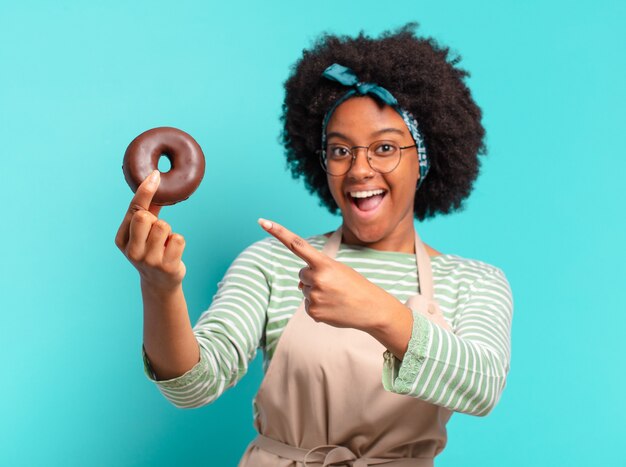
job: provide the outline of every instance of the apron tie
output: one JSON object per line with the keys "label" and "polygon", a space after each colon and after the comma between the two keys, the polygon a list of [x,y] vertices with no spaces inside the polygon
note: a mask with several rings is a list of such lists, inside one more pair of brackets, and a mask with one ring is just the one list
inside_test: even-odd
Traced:
{"label": "apron tie", "polygon": [[[356,455],[350,450],[348,448],[336,445],[321,445],[309,450],[304,457],[303,461],[305,467],[309,467],[309,457],[311,457],[310,461],[316,463],[322,463],[322,467],[328,467],[340,463],[344,464],[349,462],[352,467],[369,467],[362,459],[357,459]],[[319,451],[324,449],[330,449],[325,455]]]}
{"label": "apron tie", "polygon": [[[420,460],[425,461],[424,465],[432,466],[432,458],[400,458],[393,459],[357,457],[351,450],[346,447],[337,445],[321,445],[308,450],[290,445],[259,434],[253,442],[257,447],[281,457],[303,463],[305,467],[314,467],[314,464],[323,467],[330,467],[339,465],[353,467],[369,467],[369,466],[386,464],[390,467],[398,467],[422,465],[414,463]],[[328,450],[323,453],[322,450]]]}

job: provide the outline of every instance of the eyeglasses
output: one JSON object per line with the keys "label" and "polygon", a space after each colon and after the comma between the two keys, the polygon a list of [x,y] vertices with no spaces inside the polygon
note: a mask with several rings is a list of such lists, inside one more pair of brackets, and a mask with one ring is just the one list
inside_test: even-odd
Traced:
{"label": "eyeglasses", "polygon": [[382,140],[373,142],[368,146],[356,146],[350,147],[343,144],[332,143],[328,144],[326,150],[322,149],[317,151],[319,155],[321,164],[323,168],[329,175],[336,176],[340,176],[348,173],[353,165],[357,155],[356,149],[361,148],[367,148],[367,162],[374,171],[384,174],[393,171],[399,164],[403,149],[415,147],[417,145],[401,146],[392,141]]}

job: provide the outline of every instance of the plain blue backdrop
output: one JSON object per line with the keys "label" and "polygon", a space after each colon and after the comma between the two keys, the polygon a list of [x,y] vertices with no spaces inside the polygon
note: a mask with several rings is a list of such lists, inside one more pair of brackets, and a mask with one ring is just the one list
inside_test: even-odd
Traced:
{"label": "plain blue backdrop", "polygon": [[170,405],[142,373],[142,307],[138,274],[114,244],[114,237],[132,195],[120,169],[125,148],[138,133],[155,126],[178,126],[193,135],[204,148],[209,168],[201,186],[188,201],[162,210],[162,217],[186,238],[184,288],[192,322],[207,308],[228,265],[243,248],[266,235],[255,222],[261,216],[277,220],[305,237],[338,227],[341,218],[332,216],[287,171],[278,138],[283,85],[291,66],[321,31],[376,34],[413,20],[421,23],[420,33],[432,36],[461,54],[474,97],[483,110],[489,153],[464,211],[416,224],[424,241],[443,252],[479,259],[503,268],[511,284],[515,302],[510,376],[498,407],[485,418],[455,413],[449,424],[449,441],[436,466],[567,466],[624,465],[626,404],[619,388],[624,386],[625,268],[624,123],[626,68],[625,3],[616,1],[437,2],[417,1],[215,2],[189,1],[165,2],[2,1],[0,5],[0,193],[2,201],[0,311],[0,465],[234,466],[254,434],[251,401],[263,375],[258,357],[243,380],[211,406],[185,411]]}

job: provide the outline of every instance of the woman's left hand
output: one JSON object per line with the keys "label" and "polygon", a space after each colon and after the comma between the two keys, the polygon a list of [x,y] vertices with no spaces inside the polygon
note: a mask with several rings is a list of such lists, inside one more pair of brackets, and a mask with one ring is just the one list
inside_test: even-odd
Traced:
{"label": "woman's left hand", "polygon": [[299,286],[305,298],[305,307],[308,314],[317,322],[322,322],[337,327],[350,327],[371,333],[385,324],[386,311],[396,309],[399,304],[398,300],[351,268],[329,257],[316,249],[303,239],[279,224],[259,218],[259,224],[295,254],[306,262],[307,266],[299,271],[300,282]]}

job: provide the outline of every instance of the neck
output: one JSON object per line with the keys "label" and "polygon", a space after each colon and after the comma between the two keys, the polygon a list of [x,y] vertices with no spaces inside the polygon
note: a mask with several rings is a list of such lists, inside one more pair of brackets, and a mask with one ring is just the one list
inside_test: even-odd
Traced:
{"label": "neck", "polygon": [[415,231],[413,223],[411,218],[411,222],[398,225],[390,234],[373,241],[364,241],[360,239],[349,229],[344,224],[342,227],[343,242],[350,245],[357,245],[381,251],[391,251],[409,253],[415,254]]}

